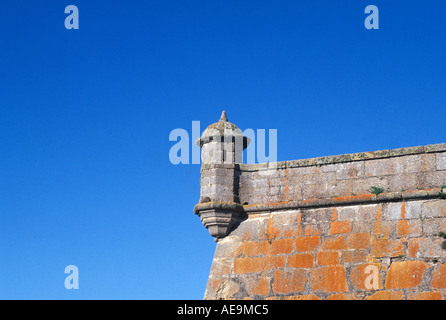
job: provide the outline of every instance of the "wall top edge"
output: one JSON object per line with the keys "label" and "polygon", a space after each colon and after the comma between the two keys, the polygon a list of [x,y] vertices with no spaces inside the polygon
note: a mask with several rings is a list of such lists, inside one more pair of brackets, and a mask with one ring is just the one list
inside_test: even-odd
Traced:
{"label": "wall top edge", "polygon": [[388,158],[397,157],[420,154],[446,152],[446,143],[441,143],[439,144],[433,144],[425,146],[406,147],[402,148],[376,151],[347,154],[312,158],[307,159],[283,161],[271,163],[247,164],[238,164],[240,171],[256,171],[302,167],[317,166],[358,161],[370,160]]}
{"label": "wall top edge", "polygon": [[445,199],[446,196],[444,192],[446,188],[435,188],[427,190],[418,190],[399,192],[385,193],[377,195],[371,194],[367,194],[344,197],[336,197],[321,199],[310,199],[306,200],[272,203],[245,205],[243,207],[244,211],[249,214],[251,213],[268,212],[284,210],[296,210],[325,207],[333,207],[351,205],[371,204],[375,203],[398,202],[426,199]]}

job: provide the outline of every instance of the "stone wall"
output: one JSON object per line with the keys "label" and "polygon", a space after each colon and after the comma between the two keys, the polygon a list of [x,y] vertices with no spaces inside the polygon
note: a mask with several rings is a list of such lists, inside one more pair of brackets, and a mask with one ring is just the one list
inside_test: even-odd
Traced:
{"label": "stone wall", "polygon": [[[205,194],[212,197],[213,193],[205,190],[220,190],[223,195],[230,190],[226,199],[243,203],[244,213],[230,233],[218,241],[204,299],[446,299],[446,250],[441,247],[444,239],[437,234],[446,230],[446,199],[442,189],[446,182],[446,144],[426,146],[275,163],[272,170],[265,164],[245,165],[233,165],[235,173],[228,179],[222,176],[213,178],[209,173],[219,166],[202,167],[202,199]],[[381,194],[371,194],[371,187],[381,188]],[[230,182],[231,186],[227,189],[221,181]],[[230,165],[221,165],[228,171]]]}
{"label": "stone wall", "polygon": [[251,206],[279,202],[294,202],[304,200],[349,197],[358,195],[369,194],[369,189],[373,186],[384,188],[385,193],[437,188],[446,183],[446,148],[445,144],[417,147],[326,157],[303,160],[280,162],[276,164],[277,169],[267,170],[266,164],[240,165],[240,202]]}

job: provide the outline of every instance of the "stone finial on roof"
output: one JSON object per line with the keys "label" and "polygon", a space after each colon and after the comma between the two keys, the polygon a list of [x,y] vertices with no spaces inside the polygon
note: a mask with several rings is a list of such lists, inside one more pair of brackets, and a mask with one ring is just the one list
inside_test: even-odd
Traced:
{"label": "stone finial on roof", "polygon": [[219,122],[228,122],[228,119],[225,111],[223,109],[223,111],[219,120]]}

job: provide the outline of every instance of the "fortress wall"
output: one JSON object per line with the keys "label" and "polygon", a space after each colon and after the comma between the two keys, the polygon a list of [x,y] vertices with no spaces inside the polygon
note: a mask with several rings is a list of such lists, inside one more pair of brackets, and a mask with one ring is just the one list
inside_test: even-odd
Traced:
{"label": "fortress wall", "polygon": [[[442,188],[446,183],[446,144],[429,146],[276,163],[279,168],[266,175],[261,173],[265,165],[240,165],[238,173],[240,203],[244,204],[245,213],[230,233],[218,241],[204,299],[446,299],[446,251],[442,246],[444,239],[437,234],[446,231],[446,200]],[[382,187],[384,192],[377,195],[368,192],[371,186]]]}
{"label": "fortress wall", "polygon": [[369,189],[374,186],[383,188],[387,193],[413,190],[438,188],[446,183],[446,144],[418,147],[334,156],[302,160],[281,162],[277,163],[277,169],[267,170],[265,164],[255,165],[240,165],[240,202],[252,205],[328,198],[347,197],[370,193]]}

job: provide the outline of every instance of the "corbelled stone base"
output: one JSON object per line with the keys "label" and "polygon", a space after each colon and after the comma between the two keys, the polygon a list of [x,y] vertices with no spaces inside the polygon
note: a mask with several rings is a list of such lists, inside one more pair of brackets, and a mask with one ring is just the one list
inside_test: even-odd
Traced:
{"label": "corbelled stone base", "polygon": [[200,218],[203,224],[209,231],[210,235],[217,239],[225,237],[229,233],[231,229],[235,224],[240,215],[243,211],[243,207],[239,204],[235,203],[215,202],[208,202],[195,205],[194,211]]}

